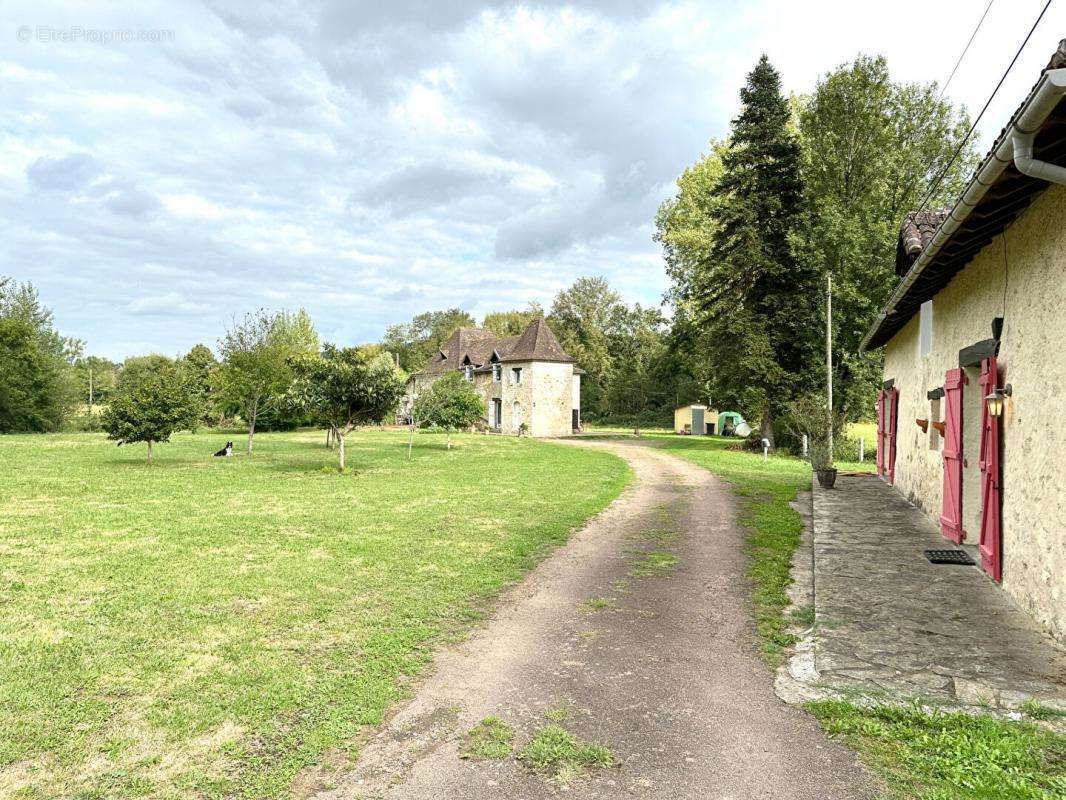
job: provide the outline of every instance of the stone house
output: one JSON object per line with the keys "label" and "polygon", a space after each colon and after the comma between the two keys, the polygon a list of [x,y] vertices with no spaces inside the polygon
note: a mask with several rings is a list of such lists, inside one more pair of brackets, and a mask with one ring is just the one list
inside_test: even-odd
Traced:
{"label": "stone house", "polygon": [[980,568],[1049,632],[1066,639],[1066,228],[1066,184],[1066,129],[1066,39],[951,210],[907,215],[898,240],[896,271],[901,280],[863,343],[864,351],[884,347],[883,386],[878,399],[878,472],[938,523],[944,538],[968,551]]}
{"label": "stone house", "polygon": [[485,401],[487,426],[490,431],[511,435],[526,434],[537,437],[567,436],[580,428],[580,377],[583,372],[563,349],[543,318],[538,317],[532,321],[520,335],[500,337],[490,331],[477,328],[459,328],[441,347],[437,355],[419,372],[412,374],[408,380],[404,408],[410,409],[418,395],[440,377],[452,370],[460,370]]}

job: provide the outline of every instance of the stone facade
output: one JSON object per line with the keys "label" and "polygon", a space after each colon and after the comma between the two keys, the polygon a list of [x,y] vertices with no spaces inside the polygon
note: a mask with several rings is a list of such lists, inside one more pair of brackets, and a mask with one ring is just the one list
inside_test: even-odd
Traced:
{"label": "stone facade", "polygon": [[443,375],[452,370],[459,370],[469,377],[486,406],[485,426],[491,431],[511,435],[527,434],[536,437],[556,437],[572,435],[575,412],[580,413],[580,371],[562,349],[542,320],[535,320],[522,335],[515,337],[495,337],[491,333],[477,329],[461,329],[443,345],[440,356],[423,371],[413,374],[409,379],[402,414],[407,414],[417,397]]}
{"label": "stone facade", "polygon": [[[932,348],[924,358],[919,351],[920,316],[914,316],[885,346],[884,376],[899,390],[896,487],[935,520],[941,511],[943,471],[939,437],[921,432],[916,419],[943,420],[941,403],[927,399],[927,391],[943,385],[946,370],[958,367],[960,349],[990,337],[992,319],[1005,318],[998,360],[1001,384],[1011,383],[1014,395],[1007,400],[1002,423],[1003,589],[1038,622],[1060,639],[1066,639],[1066,349],[1066,187],[1051,185],[1007,231],[993,240],[932,299]],[[963,387],[963,522],[967,535],[964,545],[976,547],[981,526],[978,451],[981,397],[977,370],[967,370],[968,384]]]}

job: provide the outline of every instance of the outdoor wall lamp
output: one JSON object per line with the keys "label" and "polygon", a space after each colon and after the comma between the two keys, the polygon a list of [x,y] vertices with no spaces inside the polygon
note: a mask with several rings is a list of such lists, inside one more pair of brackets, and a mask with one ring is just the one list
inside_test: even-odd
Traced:
{"label": "outdoor wall lamp", "polygon": [[990,416],[995,417],[999,417],[1003,414],[1004,398],[1012,396],[1012,388],[1011,384],[1007,384],[1002,388],[996,388],[985,398]]}

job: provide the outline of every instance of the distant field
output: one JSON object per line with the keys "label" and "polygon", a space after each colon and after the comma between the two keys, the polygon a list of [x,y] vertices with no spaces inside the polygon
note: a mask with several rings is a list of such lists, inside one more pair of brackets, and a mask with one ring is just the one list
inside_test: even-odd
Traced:
{"label": "distant field", "polygon": [[209,454],[234,434],[182,435],[157,448],[155,465],[144,464],[144,447],[117,447],[95,434],[0,437],[0,798],[103,798],[286,797],[302,769],[324,758],[343,759],[363,726],[375,724],[423,666],[435,643],[462,630],[489,598],[618,494],[631,475],[624,462],[606,453],[512,438],[458,435],[455,450],[445,451],[442,436],[420,434],[410,463],[403,432],[352,433],[347,452],[354,474],[338,475],[320,432],[257,435],[254,458],[212,459]]}

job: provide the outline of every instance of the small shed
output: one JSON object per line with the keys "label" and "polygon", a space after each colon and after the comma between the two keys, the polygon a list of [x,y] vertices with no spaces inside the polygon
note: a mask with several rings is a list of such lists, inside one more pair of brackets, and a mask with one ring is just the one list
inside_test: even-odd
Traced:
{"label": "small shed", "polygon": [[716,431],[718,412],[700,404],[690,404],[676,408],[674,416],[674,427],[675,433],[685,435],[713,435]]}

